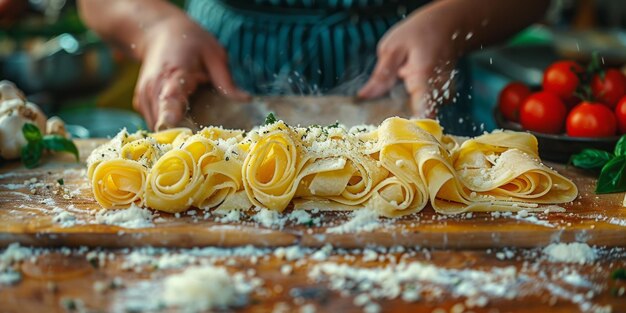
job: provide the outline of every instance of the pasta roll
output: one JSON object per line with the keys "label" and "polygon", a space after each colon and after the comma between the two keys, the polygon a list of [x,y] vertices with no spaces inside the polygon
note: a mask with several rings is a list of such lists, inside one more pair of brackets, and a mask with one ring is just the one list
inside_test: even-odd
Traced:
{"label": "pasta roll", "polygon": [[135,161],[123,159],[111,159],[99,162],[93,172],[91,180],[93,194],[97,202],[104,208],[110,209],[121,208],[125,208],[134,203],[141,206],[143,202],[143,195],[146,184],[146,167]]}
{"label": "pasta roll", "polygon": [[377,185],[372,195],[367,204],[367,206],[375,209],[382,215],[388,217],[396,217],[416,212],[420,210],[424,207],[426,202],[424,199],[423,194],[417,194],[417,190],[415,185],[399,179],[397,177],[391,176],[386,179]]}
{"label": "pasta roll", "polygon": [[348,134],[345,128],[339,125],[334,125],[327,127],[321,127],[317,126],[304,129],[298,129],[302,136],[308,161],[297,177],[300,182],[296,196],[302,197],[331,200],[345,205],[362,207],[371,195],[375,187],[388,176],[388,172],[385,168],[378,165],[376,160],[362,152],[358,140]]}
{"label": "pasta roll", "polygon": [[186,150],[178,149],[173,149],[164,154],[153,166],[148,175],[145,199],[146,205],[152,208],[163,211],[173,213],[184,211],[190,207],[194,202],[194,197],[201,186],[203,182],[203,176],[193,154]]}
{"label": "pasta roll", "polygon": [[[376,144],[368,153],[378,153],[378,158],[381,164],[402,182],[403,190],[408,190],[412,192],[413,201],[411,201],[411,207],[405,207],[401,210],[407,213],[420,211],[426,206],[429,196],[423,177],[421,177],[419,167],[416,160],[416,153],[425,147],[437,150],[443,149],[435,136],[421,127],[432,127],[431,131],[442,138],[441,128],[437,128],[424,121],[425,126],[420,127],[418,121],[414,121],[398,118],[389,118],[382,123],[378,130],[371,134],[372,138],[369,140],[375,140]],[[407,188],[408,184],[413,185]],[[393,215],[388,212],[387,215]]]}
{"label": "pasta roll", "polygon": [[202,178],[202,185],[193,197],[193,203],[196,207],[205,209],[217,207],[229,197],[242,188],[242,180],[241,176],[242,162],[238,158],[230,157],[232,150],[227,153],[212,140],[207,139],[203,134],[196,134],[187,139],[181,149],[187,151],[191,154],[198,165]]}
{"label": "pasta roll", "polygon": [[305,156],[294,132],[286,125],[281,120],[259,130],[259,137],[251,147],[249,152],[243,163],[242,175],[244,187],[251,202],[256,205],[279,211],[284,210],[290,202],[296,191],[298,184],[296,180],[298,174],[306,161]]}
{"label": "pasta roll", "polygon": [[297,195],[303,197],[322,197],[343,204],[357,206],[363,206],[370,196],[375,187],[388,176],[388,171],[382,167],[377,166],[375,160],[355,154],[347,157],[325,158],[314,160],[310,162],[299,176],[302,177],[301,183]]}
{"label": "pasta roll", "polygon": [[538,158],[537,142],[535,137],[527,133],[498,132],[481,136],[464,142],[457,154],[454,165],[463,184],[472,191],[484,196],[488,196],[503,199],[512,199],[516,201],[531,201],[537,203],[565,203],[573,200],[577,194],[577,187],[572,182],[541,163]]}

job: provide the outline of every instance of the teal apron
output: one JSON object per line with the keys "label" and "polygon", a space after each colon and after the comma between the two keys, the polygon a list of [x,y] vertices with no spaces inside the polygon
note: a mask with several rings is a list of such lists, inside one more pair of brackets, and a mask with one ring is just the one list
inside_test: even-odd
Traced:
{"label": "teal apron", "polygon": [[336,92],[354,93],[367,78],[375,63],[376,45],[385,32],[415,9],[427,1],[336,0],[188,0],[187,13],[216,37],[226,49],[229,57],[229,65],[235,81],[241,88],[256,94],[310,94]]}

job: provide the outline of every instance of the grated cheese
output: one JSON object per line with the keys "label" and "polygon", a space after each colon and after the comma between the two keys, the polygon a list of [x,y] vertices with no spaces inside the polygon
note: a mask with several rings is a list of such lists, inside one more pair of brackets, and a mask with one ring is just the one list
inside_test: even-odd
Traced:
{"label": "grated cheese", "polygon": [[164,281],[164,287],[162,296],[165,304],[169,307],[175,307],[187,312],[198,312],[207,310],[213,308],[226,308],[236,303],[239,291],[233,279],[226,269],[222,267],[206,266],[201,267],[191,267],[179,274],[174,274],[167,277]]}
{"label": "grated cheese", "polygon": [[153,221],[154,217],[152,213],[149,209],[145,209],[133,204],[128,209],[112,210],[101,209],[96,215],[96,223],[100,224],[113,225],[126,228],[146,228],[154,226]]}
{"label": "grated cheese", "polygon": [[575,243],[553,243],[543,249],[543,254],[547,257],[549,261],[553,262],[576,263],[583,264],[588,263],[592,263],[597,257],[595,249],[584,243],[573,242]]}

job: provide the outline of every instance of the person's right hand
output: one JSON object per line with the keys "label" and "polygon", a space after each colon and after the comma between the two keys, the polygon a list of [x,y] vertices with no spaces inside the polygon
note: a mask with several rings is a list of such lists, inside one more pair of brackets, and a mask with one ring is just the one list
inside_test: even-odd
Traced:
{"label": "person's right hand", "polygon": [[235,86],[229,71],[226,52],[213,35],[203,29],[196,23],[185,16],[180,18],[170,18],[155,24],[147,30],[143,45],[142,65],[135,91],[133,105],[145,118],[148,125],[151,129],[158,130],[175,126],[183,117],[187,107],[188,97],[196,88],[199,84],[210,83],[226,97],[236,100],[245,100],[249,98],[248,94]]}

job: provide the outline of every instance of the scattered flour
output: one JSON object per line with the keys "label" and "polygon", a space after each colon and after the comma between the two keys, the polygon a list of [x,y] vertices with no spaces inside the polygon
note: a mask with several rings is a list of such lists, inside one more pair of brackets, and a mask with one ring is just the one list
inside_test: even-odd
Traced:
{"label": "scattered flour", "polygon": [[18,243],[13,243],[8,246],[0,255],[0,285],[11,285],[16,283],[21,280],[21,275],[19,272],[15,271],[12,265],[16,263],[24,260],[33,256],[34,254],[32,249],[20,246]]}
{"label": "scattered flour", "polygon": [[450,291],[456,296],[463,296],[469,298],[477,298],[485,296],[511,299],[516,296],[517,286],[520,278],[515,267],[493,268],[491,271],[447,269],[424,263],[418,262],[404,263],[374,268],[357,267],[344,264],[327,262],[318,264],[312,267],[308,274],[309,278],[317,281],[328,280],[330,288],[337,291],[354,290],[364,293],[362,304],[366,304],[370,301],[364,298],[381,299],[393,299],[403,297],[403,290],[411,289],[412,293],[405,296],[411,299],[419,298],[421,292],[427,292],[425,284],[431,285],[428,290]]}
{"label": "scattered flour", "polygon": [[313,218],[311,216],[307,211],[303,210],[294,210],[289,214],[288,219],[291,220],[295,221],[296,224],[305,224],[313,222]]}
{"label": "scattered flour", "polygon": [[110,225],[114,225],[126,228],[146,228],[154,226],[153,221],[154,216],[150,210],[139,207],[134,204],[132,204],[128,209],[112,210],[101,209],[96,215],[96,223]]}
{"label": "scattered flour", "polygon": [[382,226],[382,223],[380,222],[378,213],[374,210],[365,208],[356,210],[352,213],[352,218],[347,222],[337,226],[326,229],[326,233],[343,234],[347,233],[370,232]]}
{"label": "scattered flour", "polygon": [[222,223],[239,222],[241,219],[241,212],[238,210],[231,210],[227,211],[221,210],[217,210],[213,212],[218,215],[223,216],[221,217],[216,219],[217,222]]}
{"label": "scattered flour", "polygon": [[158,253],[152,248],[143,248],[145,249],[134,250],[125,257],[125,261],[122,265],[122,269],[130,269],[138,272],[142,272],[142,266],[149,266],[158,269],[162,269],[181,268],[185,266],[196,262],[196,257],[185,253],[172,253],[168,252]]}
{"label": "scattered flour", "polygon": [[54,222],[58,224],[62,227],[71,227],[77,224],[77,220],[75,215],[72,213],[61,208],[57,207],[56,207],[51,211],[55,214],[52,219],[53,221]]}
{"label": "scattered flour", "polygon": [[547,257],[549,261],[553,262],[576,263],[583,264],[588,263],[592,263],[597,257],[595,249],[584,243],[573,242],[575,243],[553,243],[543,249],[543,254]]}

